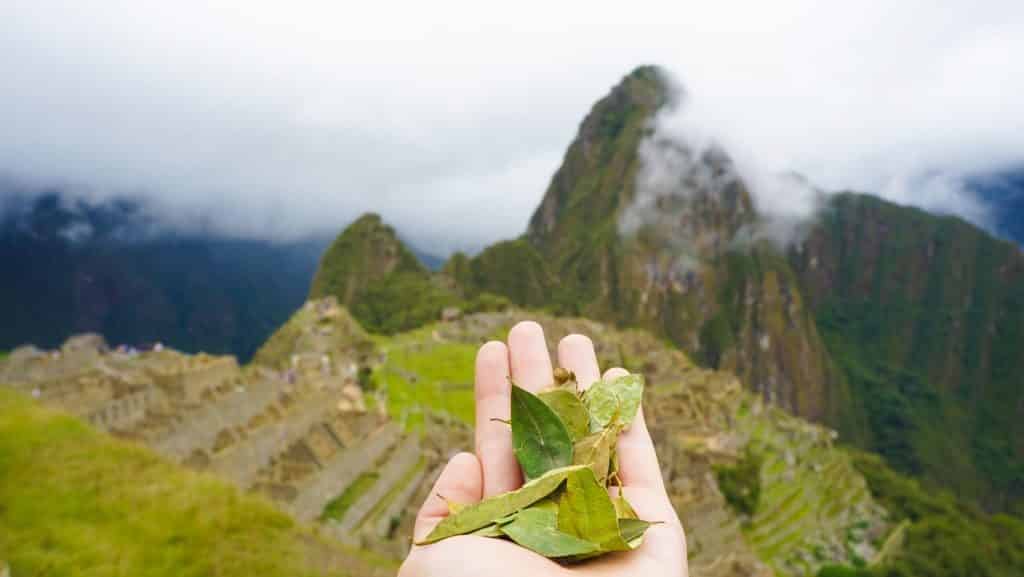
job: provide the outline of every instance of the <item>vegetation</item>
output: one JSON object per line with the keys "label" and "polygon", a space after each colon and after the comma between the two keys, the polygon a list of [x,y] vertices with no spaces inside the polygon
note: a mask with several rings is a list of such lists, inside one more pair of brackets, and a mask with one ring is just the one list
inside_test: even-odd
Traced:
{"label": "vegetation", "polygon": [[392,334],[417,328],[440,318],[442,310],[446,307],[461,305],[461,300],[452,292],[436,284],[429,276],[413,272],[393,272],[385,276],[370,282],[352,305],[353,316],[370,332],[386,334]]}
{"label": "vegetation", "polygon": [[342,494],[328,502],[320,518],[322,520],[327,520],[331,519],[340,521],[351,506],[376,483],[379,478],[379,473],[375,471],[363,473],[342,492]]}
{"label": "vegetation", "polygon": [[[58,194],[49,194],[30,200],[5,199],[5,209],[0,216],[0,259],[7,282],[0,283],[0,349],[11,349],[26,344],[55,349],[71,334],[89,331],[100,333],[112,344],[146,345],[158,342],[182,351],[237,355],[245,362],[261,344],[305,299],[318,257],[325,244],[320,240],[292,243],[231,239],[197,233],[188,235],[158,233],[140,206],[124,201],[94,204]],[[93,233],[72,243],[65,234],[71,230],[89,230]]]}
{"label": "vegetation", "polygon": [[903,545],[869,574],[875,577],[946,577],[957,576],[988,577],[1007,577],[1024,575],[1024,521],[1004,514],[989,515],[963,500],[957,500],[949,491],[939,490],[891,470],[881,457],[857,451],[854,455],[855,466],[866,478],[873,496],[888,510],[894,521],[906,519],[910,521]]}
{"label": "vegetation", "polygon": [[261,499],[242,494],[222,480],[174,467],[140,447],[110,439],[69,416],[44,409],[19,394],[0,388],[0,551],[7,557],[13,575],[138,576],[362,575],[375,572],[366,559],[324,542]]}
{"label": "vegetation", "polygon": [[388,401],[388,410],[392,417],[412,428],[422,425],[424,421],[422,412],[424,408],[443,412],[467,424],[474,424],[473,372],[476,346],[460,343],[432,343],[429,337],[424,338],[426,329],[398,336],[382,347],[387,360],[373,375],[375,386],[386,394]]}
{"label": "vegetation", "polygon": [[557,281],[539,252],[525,238],[495,243],[467,262],[458,257],[450,268],[455,275],[460,289],[471,295],[487,292],[494,294],[501,294],[519,305],[539,308],[551,306],[557,285]]}
{"label": "vegetation", "polygon": [[398,238],[393,228],[383,223],[379,215],[370,213],[362,216],[346,228],[325,251],[313,279],[309,295],[312,300],[334,295],[342,305],[349,306],[358,301],[366,287],[393,273],[406,273],[426,278],[429,273],[416,257]]}
{"label": "vegetation", "polygon": [[1024,341],[1024,259],[1016,246],[997,239],[958,218],[937,216],[863,195],[842,195],[835,199],[814,242],[816,259],[833,270],[831,282],[823,286],[808,272],[804,286],[815,304],[817,323],[831,355],[841,369],[856,399],[845,411],[862,414],[866,430],[843,428],[844,436],[884,455],[895,468],[952,488],[959,496],[976,501],[991,510],[1018,511],[1024,502],[1024,423],[1019,413],[1024,394],[1019,382],[1024,366],[1019,344]]}
{"label": "vegetation", "polygon": [[748,444],[739,462],[731,466],[720,465],[715,467],[714,470],[719,487],[728,503],[738,512],[749,517],[756,512],[760,499],[761,485],[760,474],[763,461]]}
{"label": "vegetation", "polygon": [[869,569],[861,567],[849,567],[843,566],[829,565],[821,568],[817,573],[817,577],[876,577],[874,573]]}

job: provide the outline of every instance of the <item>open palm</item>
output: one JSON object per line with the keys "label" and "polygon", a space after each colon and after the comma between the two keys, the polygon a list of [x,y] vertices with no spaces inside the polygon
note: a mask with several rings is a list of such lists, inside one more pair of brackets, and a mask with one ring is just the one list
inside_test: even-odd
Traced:
{"label": "open palm", "polygon": [[[623,493],[642,519],[662,522],[648,529],[641,547],[634,551],[609,555],[577,566],[563,566],[508,541],[474,536],[453,537],[430,545],[414,547],[400,570],[400,577],[537,576],[572,574],[581,576],[632,575],[687,576],[685,534],[666,493],[654,448],[641,411],[631,427],[621,435],[617,446]],[[513,453],[511,430],[497,419],[509,419],[511,389],[509,375],[521,387],[534,392],[551,385],[553,369],[542,328],[534,322],[521,322],[510,331],[507,345],[496,341],[485,344],[477,354],[475,385],[476,411],[476,453],[460,453],[451,459],[418,514],[415,526],[415,540],[422,540],[448,512],[446,500],[469,503],[519,488],[523,483],[521,471]],[[576,373],[578,384],[584,389],[601,377],[592,342],[583,335],[570,335],[559,342],[558,364]],[[605,378],[627,374],[621,367],[605,371]]]}

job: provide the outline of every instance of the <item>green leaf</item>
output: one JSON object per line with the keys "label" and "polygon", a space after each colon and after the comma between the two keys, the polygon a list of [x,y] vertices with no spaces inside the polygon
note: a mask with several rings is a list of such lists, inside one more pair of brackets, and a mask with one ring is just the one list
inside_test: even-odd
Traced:
{"label": "green leaf", "polygon": [[624,496],[620,495],[613,498],[613,504],[615,508],[617,517],[620,519],[620,530],[621,528],[621,519],[638,519],[638,515]]}
{"label": "green leaf", "polygon": [[559,558],[596,553],[601,549],[598,545],[560,531],[557,527],[557,513],[554,509],[531,507],[520,512],[512,522],[501,527],[501,531],[519,545],[550,558]]}
{"label": "green leaf", "polygon": [[644,534],[648,528],[655,524],[650,522],[641,520],[634,518],[619,518],[620,532],[622,539],[626,541],[630,549],[635,549],[642,544]]}
{"label": "green leaf", "polygon": [[583,397],[583,401],[590,415],[590,432],[597,432],[614,423],[627,427],[631,424],[636,415],[642,399],[644,380],[641,375],[629,374],[617,378],[611,381],[599,381],[586,390]]}
{"label": "green leaf", "polygon": [[559,499],[558,526],[560,530],[584,540],[598,544],[602,552],[629,550],[629,546],[621,536],[614,504],[603,484],[599,483],[592,469],[586,467],[572,471],[567,477],[565,489]]}
{"label": "green leaf", "polygon": [[468,533],[469,535],[494,538],[506,536],[501,529],[499,524],[493,523],[475,531]]}
{"label": "green leaf", "polygon": [[600,431],[589,435],[577,441],[574,447],[574,465],[588,465],[594,472],[596,477],[601,484],[605,485],[609,474],[612,456],[614,452],[621,426],[617,425],[612,425]]}
{"label": "green leaf", "polygon": [[577,441],[589,433],[589,415],[578,395],[568,389],[558,388],[540,392],[537,396],[557,414],[567,429],[573,442]]}
{"label": "green leaf", "polygon": [[432,543],[448,537],[469,533],[485,527],[504,517],[511,515],[547,497],[557,490],[574,471],[586,468],[571,466],[550,471],[546,474],[524,485],[520,489],[492,497],[471,505],[467,505],[458,512],[443,519],[425,539],[416,544],[420,545]]}
{"label": "green leaf", "polygon": [[511,395],[511,410],[513,450],[527,480],[538,478],[548,471],[567,466],[572,464],[573,452],[572,440],[566,427],[559,417],[551,408],[535,395],[513,384]]}

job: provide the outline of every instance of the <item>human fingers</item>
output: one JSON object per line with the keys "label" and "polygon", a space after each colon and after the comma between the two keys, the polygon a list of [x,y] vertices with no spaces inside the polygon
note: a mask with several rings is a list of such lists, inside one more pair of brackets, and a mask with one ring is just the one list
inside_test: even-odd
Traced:
{"label": "human fingers", "polygon": [[600,378],[600,372],[593,344],[589,337],[579,334],[572,334],[565,337],[559,342],[557,352],[559,365],[564,368],[573,372],[580,389],[584,390]]}
{"label": "human fingers", "polygon": [[471,453],[463,452],[452,457],[439,477],[417,515],[414,527],[414,541],[422,541],[444,517],[449,515],[449,502],[464,504],[479,502],[482,497],[482,478],[480,461]]}
{"label": "human fingers", "polygon": [[509,359],[512,379],[516,385],[532,392],[536,392],[551,384],[553,380],[552,374],[553,370],[549,353],[543,330],[540,325],[532,321],[524,321],[515,325],[510,331],[508,338]]}
{"label": "human fingers", "polygon": [[475,450],[482,467],[483,481],[483,496],[488,497],[513,490],[522,484],[521,472],[513,454],[511,431],[507,423],[510,416],[509,350],[502,342],[492,341],[483,345],[477,354],[475,372]]}

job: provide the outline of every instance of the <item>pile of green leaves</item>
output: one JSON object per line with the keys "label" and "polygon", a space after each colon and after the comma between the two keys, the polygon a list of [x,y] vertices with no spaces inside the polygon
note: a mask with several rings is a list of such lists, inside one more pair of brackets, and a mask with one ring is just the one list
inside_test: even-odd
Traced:
{"label": "pile of green leaves", "polygon": [[600,381],[581,393],[572,374],[558,369],[552,387],[535,395],[513,384],[511,398],[511,423],[514,451],[527,482],[520,488],[470,505],[450,503],[451,513],[419,544],[428,544],[453,536],[466,534],[507,539],[544,556],[566,562],[577,562],[607,553],[636,549],[642,542],[644,533],[653,523],[641,520],[623,496],[609,494],[609,487],[620,485],[616,453],[617,437],[632,421],[637,413],[643,392],[643,377],[636,374]]}

